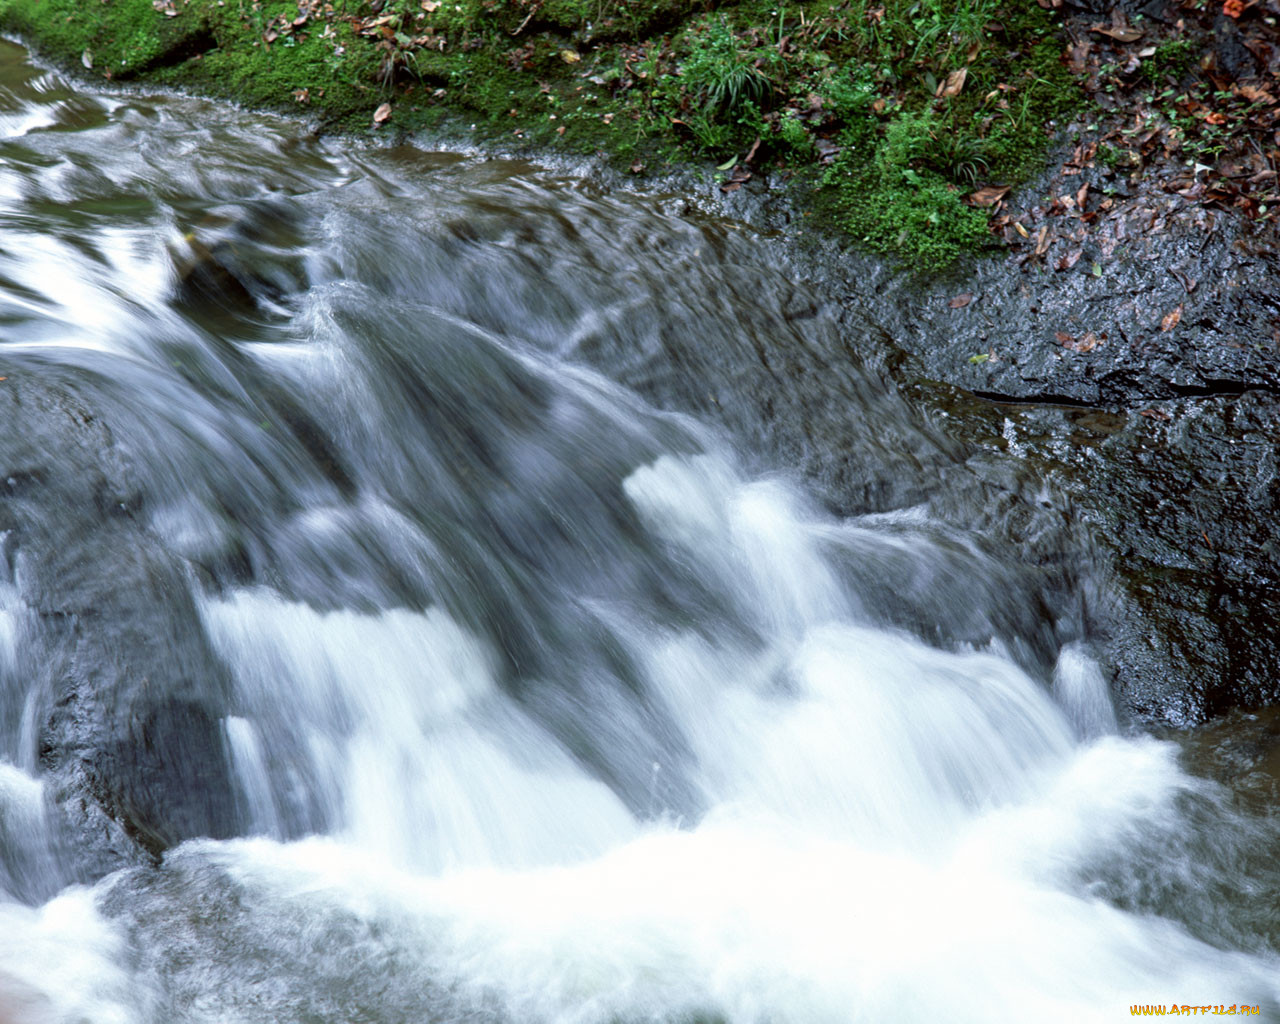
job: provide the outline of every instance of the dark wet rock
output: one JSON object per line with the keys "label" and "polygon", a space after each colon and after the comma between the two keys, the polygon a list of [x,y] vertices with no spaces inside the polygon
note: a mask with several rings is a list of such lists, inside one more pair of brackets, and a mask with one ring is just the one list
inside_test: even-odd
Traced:
{"label": "dark wet rock", "polygon": [[1271,707],[1255,713],[1234,710],[1197,729],[1174,735],[1183,747],[1183,762],[1190,771],[1215,779],[1228,787],[1244,808],[1260,814],[1274,813],[1274,809],[1280,802],[1280,707]]}
{"label": "dark wet rock", "polygon": [[[899,507],[928,491],[931,511],[1045,571],[1054,582],[1039,592],[1050,606],[1065,601],[1057,631],[1069,635],[1076,621],[1103,653],[1120,707],[1132,719],[1183,724],[1203,721],[1234,706],[1255,708],[1280,698],[1280,638],[1270,626],[1279,610],[1276,523],[1280,502],[1275,451],[1280,434],[1280,307],[1271,284],[1280,272],[1280,245],[1272,228],[1162,192],[1151,181],[1088,167],[1068,179],[1073,191],[1086,181],[1120,199],[1128,229],[1087,241],[1072,268],[1056,269],[1072,244],[1070,220],[1050,222],[1051,246],[1044,259],[991,258],[925,278],[793,230],[793,209],[782,191],[758,181],[726,198],[706,189],[708,204],[745,220],[761,232],[757,240],[839,318],[839,343],[769,357],[813,365],[756,382],[761,412],[727,420],[741,437],[773,433],[767,446],[816,482],[832,509],[844,513]],[[844,424],[837,363],[866,358],[931,417],[942,439],[933,455],[901,451],[866,470],[878,437],[890,452],[896,446],[890,419]],[[1065,150],[1049,173],[1013,198],[1021,210],[1060,190]],[[876,496],[851,463],[892,484]],[[808,376],[805,394],[791,401],[785,394]],[[967,292],[972,300],[956,308],[950,300]],[[985,490],[977,516],[973,498]]]}
{"label": "dark wet rock", "polygon": [[22,669],[38,697],[38,755],[64,827],[77,835],[71,877],[91,877],[139,857],[135,842],[152,854],[193,835],[227,836],[235,830],[237,812],[220,725],[227,680],[204,643],[183,566],[139,526],[132,513],[139,499],[129,482],[132,476],[98,410],[77,397],[73,386],[53,384],[12,370],[0,388],[0,481],[0,525],[5,529],[20,595],[30,614]]}
{"label": "dark wet rock", "polygon": [[285,200],[272,199],[210,209],[170,252],[177,276],[175,301],[206,316],[240,317],[261,312],[271,312],[306,289],[307,273],[297,255],[301,224],[297,207]]}

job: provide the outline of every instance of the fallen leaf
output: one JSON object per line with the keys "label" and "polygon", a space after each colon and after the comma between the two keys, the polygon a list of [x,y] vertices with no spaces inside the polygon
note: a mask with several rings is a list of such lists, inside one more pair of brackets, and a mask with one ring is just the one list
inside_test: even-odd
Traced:
{"label": "fallen leaf", "polygon": [[732,168],[738,161],[736,154],[720,165],[717,165],[716,169],[722,171],[726,171]]}
{"label": "fallen leaf", "polygon": [[1089,189],[1088,183],[1086,181],[1077,192],[1075,198],[1076,204],[1082,211],[1085,207]]}
{"label": "fallen leaf", "polygon": [[1056,266],[1059,271],[1069,270],[1073,268],[1082,256],[1083,248],[1075,248],[1064,255],[1059,259]]}
{"label": "fallen leaf", "polygon": [[565,49],[560,52],[560,56],[563,61],[568,64],[573,64],[579,62],[581,58],[580,54],[574,50],[570,49]]}
{"label": "fallen leaf", "polygon": [[1128,43],[1136,41],[1144,35],[1144,29],[1127,26],[1107,26],[1099,24],[1091,26],[1090,31],[1107,36],[1119,42]]}
{"label": "fallen leaf", "polygon": [[1038,234],[1037,240],[1034,252],[1036,256],[1042,256],[1048,249],[1052,240],[1049,236],[1049,228],[1047,224],[1042,226]]}
{"label": "fallen leaf", "polygon": [[948,306],[953,309],[963,308],[970,304],[973,297],[971,293],[962,293],[951,299]]}
{"label": "fallen leaf", "polygon": [[300,88],[293,91],[292,95],[294,100],[301,104],[307,104],[309,101],[309,89],[305,88]]}
{"label": "fallen leaf", "polygon": [[1024,240],[1030,236],[1026,228],[1019,222],[1014,221],[1013,225],[1015,229]]}
{"label": "fallen leaf", "polygon": [[1170,420],[1173,417],[1168,413],[1157,409],[1152,408],[1139,411],[1141,416],[1164,421]]}
{"label": "fallen leaf", "polygon": [[972,193],[968,198],[969,204],[980,207],[985,207],[994,205],[1010,192],[1010,186],[986,186]]}
{"label": "fallen leaf", "polygon": [[384,102],[376,109],[373,115],[374,122],[380,124],[386,122],[391,115],[392,107],[389,102]]}
{"label": "fallen leaf", "polygon": [[92,69],[92,54],[89,49],[85,49],[82,53],[81,60],[82,65],[87,69]]}
{"label": "fallen leaf", "polygon": [[958,95],[964,86],[967,76],[967,67],[950,73],[935,93],[935,97],[948,98]]}
{"label": "fallen leaf", "polygon": [[818,138],[814,142],[815,148],[819,155],[820,162],[824,164],[830,164],[841,151],[841,147],[830,140]]}
{"label": "fallen leaf", "polygon": [[990,357],[990,353],[981,353],[970,356],[967,361],[972,364],[980,364],[989,361]]}
{"label": "fallen leaf", "polygon": [[1237,85],[1237,92],[1251,102],[1258,103],[1264,103],[1270,105],[1274,105],[1278,102],[1270,92],[1252,85]]}
{"label": "fallen leaf", "polygon": [[440,0],[422,0],[420,5],[423,10],[428,13],[434,13],[441,5]]}
{"label": "fallen leaf", "polygon": [[1090,331],[1078,340],[1063,342],[1064,347],[1078,353],[1087,353],[1097,348],[1101,343],[1094,332]]}
{"label": "fallen leaf", "polygon": [[1164,316],[1161,321],[1161,330],[1164,332],[1170,332],[1180,321],[1183,310],[1183,306],[1180,303],[1174,310]]}
{"label": "fallen leaf", "polygon": [[1233,19],[1238,19],[1244,11],[1244,5],[1243,0],[1224,0],[1222,11],[1224,15]]}

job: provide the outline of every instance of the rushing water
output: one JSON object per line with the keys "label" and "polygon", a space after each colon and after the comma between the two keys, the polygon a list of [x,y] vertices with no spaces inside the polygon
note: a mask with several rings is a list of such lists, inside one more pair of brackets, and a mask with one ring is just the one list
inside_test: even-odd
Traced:
{"label": "rushing water", "polygon": [[[1280,991],[1272,825],[1236,812],[1217,786],[1182,773],[1172,744],[1120,734],[1102,670],[1072,630],[1026,600],[1006,559],[915,505],[837,519],[791,473],[813,456],[742,451],[709,419],[659,409],[646,400],[685,380],[685,410],[735,402],[734,366],[818,342],[822,312],[783,316],[796,288],[755,262],[741,233],[659,200],[613,197],[525,166],[407,150],[361,152],[304,138],[296,126],[191,100],[75,94],[9,46],[0,57],[0,366],[6,484],[0,627],[0,1021],[303,1021],[722,1022],[1117,1021],[1135,1004],[1252,1005],[1274,1020]],[[866,476],[946,462],[946,440],[852,356],[832,380],[867,451]]]}

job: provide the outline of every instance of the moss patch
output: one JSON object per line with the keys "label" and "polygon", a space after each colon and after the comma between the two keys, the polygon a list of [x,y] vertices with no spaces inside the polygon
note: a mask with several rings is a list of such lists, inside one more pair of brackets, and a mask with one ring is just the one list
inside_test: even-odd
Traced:
{"label": "moss patch", "polygon": [[112,79],[137,78],[187,87],[257,106],[318,110],[328,125],[352,131],[390,131],[463,125],[485,138],[605,155],[638,173],[682,162],[712,160],[738,183],[765,171],[798,175],[817,191],[817,219],[882,252],[934,267],[986,244],[986,213],[964,201],[980,184],[1014,184],[1032,171],[1045,147],[1045,121],[1083,100],[1062,62],[1063,46],[1049,12],[1024,0],[818,0],[789,4],[736,0],[211,0],[0,0],[0,25],[24,36],[52,58]]}

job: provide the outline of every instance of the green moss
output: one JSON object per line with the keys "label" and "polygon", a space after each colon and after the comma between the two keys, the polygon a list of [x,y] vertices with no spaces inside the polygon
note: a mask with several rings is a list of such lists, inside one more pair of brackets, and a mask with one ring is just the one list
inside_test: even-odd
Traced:
{"label": "green moss", "polygon": [[[163,0],[159,11],[150,0],[0,0],[0,26],[27,37],[50,57],[78,68],[87,50],[92,73],[179,85],[261,107],[308,108],[343,130],[383,132],[464,125],[480,137],[607,155],[625,167],[753,155],[753,169],[785,167],[798,180],[819,181],[814,218],[880,251],[932,266],[983,246],[985,215],[963,204],[964,195],[980,182],[1013,184],[1033,172],[1045,149],[1044,122],[1082,99],[1060,61],[1062,46],[1048,12],[1024,0],[807,0],[789,5],[753,0],[387,0],[375,10],[368,0],[335,0],[304,18],[293,0]],[[390,117],[375,129],[374,110],[389,102]]]}
{"label": "green moss", "polygon": [[188,39],[202,30],[199,18],[188,18],[182,24],[135,0],[111,0],[90,4],[69,0],[0,0],[0,26],[38,41],[40,48],[51,58],[70,64],[80,64],[85,58],[101,73],[110,78],[129,78],[147,70],[169,53],[180,51]]}

